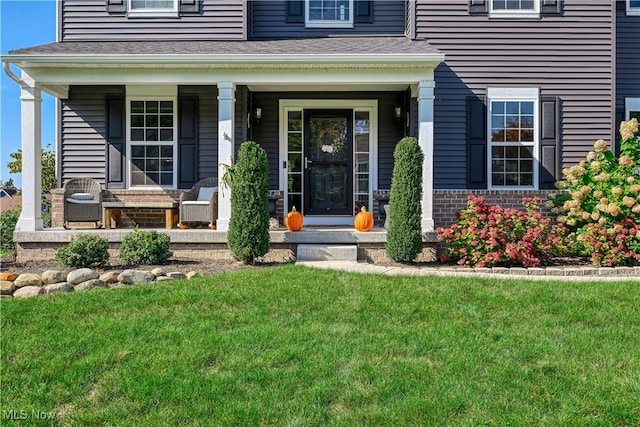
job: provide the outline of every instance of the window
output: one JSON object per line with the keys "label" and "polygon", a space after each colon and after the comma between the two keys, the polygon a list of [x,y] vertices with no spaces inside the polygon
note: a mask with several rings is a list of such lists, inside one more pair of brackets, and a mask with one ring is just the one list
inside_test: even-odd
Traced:
{"label": "window", "polygon": [[324,28],[353,27],[353,0],[307,0],[305,3],[306,10],[305,12],[306,18],[305,22],[307,27]]}
{"label": "window", "polygon": [[626,120],[631,120],[629,119],[635,118],[640,121],[640,98],[626,98],[625,103],[625,110]]}
{"label": "window", "polygon": [[490,0],[490,16],[493,17],[516,18],[538,18],[540,13],[540,0]]}
{"label": "window", "polygon": [[538,98],[537,89],[498,89],[490,88],[488,109],[489,121],[489,178],[490,188],[496,189],[519,188],[537,188],[538,112]]}
{"label": "window", "polygon": [[176,156],[176,132],[175,101],[171,99],[130,99],[128,105],[128,136],[130,160],[130,186],[134,187],[147,186],[170,188],[174,188],[176,184],[176,164],[174,160]]}
{"label": "window", "polygon": [[148,17],[177,16],[178,12],[177,4],[177,0],[128,0],[128,16],[132,17],[141,16]]}
{"label": "window", "polygon": [[633,15],[640,16],[640,0],[626,0],[626,11],[627,15]]}

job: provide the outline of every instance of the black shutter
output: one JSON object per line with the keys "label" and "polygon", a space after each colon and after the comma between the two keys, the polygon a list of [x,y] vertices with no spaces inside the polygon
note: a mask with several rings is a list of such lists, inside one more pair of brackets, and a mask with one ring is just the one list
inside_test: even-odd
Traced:
{"label": "black shutter", "polygon": [[199,13],[200,5],[200,0],[179,0],[179,13]]}
{"label": "black shutter", "polygon": [[305,12],[304,1],[298,0],[289,0],[285,2],[286,4],[286,23],[305,23]]}
{"label": "black shutter", "polygon": [[555,183],[560,177],[560,157],[561,153],[560,148],[560,102],[559,98],[553,97],[541,97],[540,102],[540,156],[539,185],[540,189],[551,189],[555,188]]}
{"label": "black shutter", "polygon": [[541,14],[545,15],[554,14],[560,14],[561,12],[561,0],[541,0]]}
{"label": "black shutter", "polygon": [[468,10],[470,14],[487,14],[488,12],[488,2],[492,0],[469,0],[468,5]]}
{"label": "black shutter", "polygon": [[373,1],[369,0],[356,0],[354,3],[355,10],[354,19],[355,23],[373,23]]}
{"label": "black shutter", "polygon": [[467,96],[467,184],[469,189],[487,189],[487,172],[486,168],[487,162],[486,153],[487,149],[486,136],[486,124],[487,120],[485,100],[485,97]]}
{"label": "black shutter", "polygon": [[178,114],[179,120],[178,135],[178,188],[190,188],[195,184],[198,179],[197,155],[198,149],[198,97],[186,97],[179,98],[179,105]]}
{"label": "black shutter", "polygon": [[106,11],[109,13],[125,13],[126,11],[126,5],[125,0],[106,0]]}
{"label": "black shutter", "polygon": [[126,154],[125,145],[125,99],[121,96],[108,96],[106,99],[106,168],[105,179],[107,188],[120,189],[125,188],[125,169]]}

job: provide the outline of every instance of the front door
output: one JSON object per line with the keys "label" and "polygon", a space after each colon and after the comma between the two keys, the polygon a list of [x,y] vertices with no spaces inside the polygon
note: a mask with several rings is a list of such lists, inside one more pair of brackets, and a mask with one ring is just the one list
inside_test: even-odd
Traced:
{"label": "front door", "polygon": [[353,110],[304,110],[304,216],[310,216],[353,215],[353,179],[352,172]]}

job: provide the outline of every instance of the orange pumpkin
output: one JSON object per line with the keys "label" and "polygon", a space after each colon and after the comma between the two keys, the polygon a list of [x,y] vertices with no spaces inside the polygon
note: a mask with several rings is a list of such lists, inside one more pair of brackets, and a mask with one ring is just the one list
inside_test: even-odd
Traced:
{"label": "orange pumpkin", "polygon": [[303,217],[301,213],[296,210],[295,205],[290,213],[289,212],[285,218],[285,225],[289,231],[298,231],[302,229],[303,223]]}
{"label": "orange pumpkin", "polygon": [[363,205],[360,212],[355,216],[354,222],[354,226],[358,231],[365,232],[371,230],[374,224],[374,219],[371,213],[366,210]]}

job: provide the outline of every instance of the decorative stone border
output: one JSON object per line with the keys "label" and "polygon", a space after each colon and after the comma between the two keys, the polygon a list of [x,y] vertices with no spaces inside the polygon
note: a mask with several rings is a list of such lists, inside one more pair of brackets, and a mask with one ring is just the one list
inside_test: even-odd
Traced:
{"label": "decorative stone border", "polygon": [[101,274],[89,268],[80,268],[67,273],[59,270],[45,270],[41,275],[29,273],[20,274],[12,273],[0,273],[0,299],[15,298],[27,298],[47,294],[76,291],[84,291],[96,288],[111,288],[160,281],[183,279],[191,279],[202,274],[192,271],[185,274],[178,272],[166,272],[161,268],[156,268],[150,271],[130,269],[121,272],[113,271],[108,271]]}

